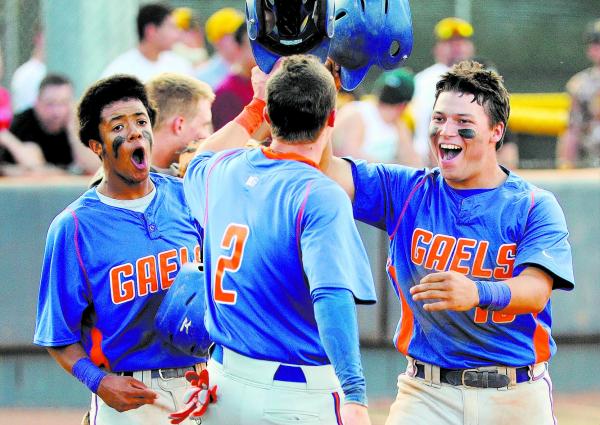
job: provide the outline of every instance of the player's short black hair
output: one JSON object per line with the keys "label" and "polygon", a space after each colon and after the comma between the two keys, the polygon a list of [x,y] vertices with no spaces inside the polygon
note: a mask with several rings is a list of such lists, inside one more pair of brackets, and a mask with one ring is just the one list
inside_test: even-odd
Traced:
{"label": "player's short black hair", "polygon": [[99,130],[101,113],[106,106],[117,101],[131,99],[137,99],[141,101],[147,111],[151,124],[154,125],[156,114],[156,110],[149,100],[145,87],[137,78],[127,75],[117,75],[97,81],[96,83],[87,89],[80,102],[78,108],[79,132],[80,140],[85,146],[89,146],[89,141],[94,140],[103,143],[100,137]]}
{"label": "player's short black hair", "polygon": [[282,139],[287,142],[315,141],[324,127],[330,114],[334,110],[336,101],[336,92],[335,85],[332,75],[316,57],[311,55],[292,55],[284,58],[279,69],[271,77],[266,86],[267,109],[271,122],[271,127],[273,135]]}
{"label": "player's short black hair", "polygon": [[52,73],[45,76],[40,83],[38,93],[41,93],[46,87],[51,86],[58,86],[67,85],[72,86],[71,80],[67,77],[61,74],[52,74]]}
{"label": "player's short black hair", "polygon": [[[483,107],[490,120],[490,124],[493,126],[501,122],[505,124],[505,133],[510,111],[509,94],[503,83],[503,79],[499,74],[492,70],[484,68],[480,63],[472,61],[463,61],[455,65],[452,69],[443,75],[436,85],[435,99],[437,100],[441,92],[451,92],[468,93],[474,95],[474,100]],[[505,135],[496,143],[496,150],[501,147]]]}
{"label": "player's short black hair", "polygon": [[243,45],[244,41],[248,36],[247,35],[247,25],[245,21],[237,28],[233,35],[233,37],[235,41],[239,46]]}
{"label": "player's short black hair", "polygon": [[143,40],[146,26],[152,24],[159,27],[167,17],[172,14],[173,10],[170,6],[162,3],[151,3],[143,6],[139,9],[136,22],[138,35],[140,41]]}

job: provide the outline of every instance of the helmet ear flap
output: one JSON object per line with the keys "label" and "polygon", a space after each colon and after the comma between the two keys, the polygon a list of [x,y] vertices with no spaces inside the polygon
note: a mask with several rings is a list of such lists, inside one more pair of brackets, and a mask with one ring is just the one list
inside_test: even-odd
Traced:
{"label": "helmet ear flap", "polygon": [[358,86],[365,76],[372,65],[377,65],[384,69],[390,69],[400,66],[410,55],[413,43],[411,14],[409,0],[336,0],[335,34],[331,45],[329,54],[332,59],[341,66],[341,79],[342,87],[347,90],[352,90]]}

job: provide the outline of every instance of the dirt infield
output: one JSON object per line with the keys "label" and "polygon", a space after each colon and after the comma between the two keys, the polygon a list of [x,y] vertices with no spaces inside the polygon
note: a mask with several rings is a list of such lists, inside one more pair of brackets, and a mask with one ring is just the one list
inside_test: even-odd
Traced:
{"label": "dirt infield", "polygon": [[[555,411],[559,425],[600,425],[600,393],[584,393],[582,394],[560,394],[555,396]],[[56,425],[79,425],[81,421],[84,411],[83,409],[48,409],[0,408],[0,425],[29,425],[33,424]],[[371,413],[372,425],[384,425],[385,420],[391,400],[377,400],[371,402]]]}

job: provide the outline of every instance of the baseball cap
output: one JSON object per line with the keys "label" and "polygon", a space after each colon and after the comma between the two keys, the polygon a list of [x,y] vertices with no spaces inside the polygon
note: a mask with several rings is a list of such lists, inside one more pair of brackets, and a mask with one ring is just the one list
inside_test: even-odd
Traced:
{"label": "baseball cap", "polygon": [[472,36],[474,31],[472,25],[468,22],[462,19],[454,17],[448,17],[439,21],[434,28],[434,34],[438,40],[447,40],[454,37],[469,38]]}
{"label": "baseball cap", "polygon": [[179,7],[174,10],[172,14],[176,25],[182,30],[186,31],[197,26],[197,21],[191,8],[185,7]]}
{"label": "baseball cap", "polygon": [[600,19],[591,22],[587,25],[584,37],[586,44],[595,43],[600,43]]}
{"label": "baseball cap", "polygon": [[376,81],[374,86],[374,90],[380,102],[387,104],[394,105],[410,101],[414,93],[414,74],[406,68],[399,68],[394,70],[382,73]]}
{"label": "baseball cap", "polygon": [[245,17],[243,13],[235,8],[228,7],[220,9],[210,16],[206,22],[205,27],[205,33],[208,40],[211,44],[214,44],[220,40],[223,36],[227,35],[234,34],[241,24],[245,21]]}

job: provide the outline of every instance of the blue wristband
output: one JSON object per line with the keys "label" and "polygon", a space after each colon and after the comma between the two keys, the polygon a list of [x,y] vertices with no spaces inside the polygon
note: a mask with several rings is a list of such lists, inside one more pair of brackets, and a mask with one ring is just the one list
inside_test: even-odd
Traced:
{"label": "blue wristband", "polygon": [[475,281],[479,296],[479,307],[492,311],[502,310],[508,306],[511,300],[511,292],[509,287],[506,283],[498,281],[497,282],[483,281]]}
{"label": "blue wristband", "polygon": [[76,378],[90,389],[93,393],[97,393],[98,388],[102,379],[108,374],[99,368],[87,357],[83,357],[74,364],[72,368],[72,373]]}

